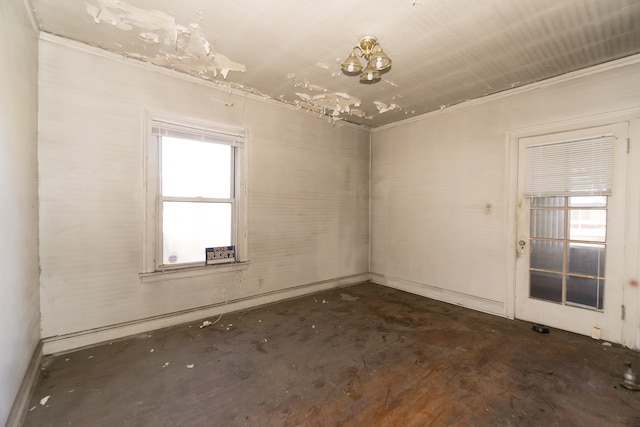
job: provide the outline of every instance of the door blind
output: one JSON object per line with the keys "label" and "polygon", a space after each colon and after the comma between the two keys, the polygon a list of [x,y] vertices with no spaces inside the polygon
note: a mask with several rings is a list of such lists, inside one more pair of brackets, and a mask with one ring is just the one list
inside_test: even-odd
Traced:
{"label": "door blind", "polygon": [[525,196],[530,197],[611,195],[612,185],[613,143],[616,139],[612,134],[588,138],[531,145],[526,147],[526,171]]}

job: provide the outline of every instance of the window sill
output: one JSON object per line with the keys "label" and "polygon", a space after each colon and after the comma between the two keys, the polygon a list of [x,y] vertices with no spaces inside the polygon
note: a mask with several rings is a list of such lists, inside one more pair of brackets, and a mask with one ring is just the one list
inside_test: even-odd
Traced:
{"label": "window sill", "polygon": [[251,262],[247,261],[235,263],[189,267],[170,269],[160,271],[145,273],[140,273],[139,276],[143,283],[148,283],[168,280],[179,279],[202,276],[214,274],[225,273],[246,270]]}

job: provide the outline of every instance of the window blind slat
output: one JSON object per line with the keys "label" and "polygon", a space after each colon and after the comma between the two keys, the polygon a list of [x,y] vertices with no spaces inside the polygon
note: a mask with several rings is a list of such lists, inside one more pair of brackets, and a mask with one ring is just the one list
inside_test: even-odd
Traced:
{"label": "window blind slat", "polygon": [[198,128],[156,120],[152,120],[152,135],[190,139],[207,142],[220,143],[235,146],[241,146],[244,142],[244,134],[237,133],[229,133]]}
{"label": "window blind slat", "polygon": [[612,134],[594,137],[567,141],[559,141],[543,144],[531,145],[526,147],[526,157],[525,196],[530,197],[611,195],[612,184],[613,144],[615,138]]}

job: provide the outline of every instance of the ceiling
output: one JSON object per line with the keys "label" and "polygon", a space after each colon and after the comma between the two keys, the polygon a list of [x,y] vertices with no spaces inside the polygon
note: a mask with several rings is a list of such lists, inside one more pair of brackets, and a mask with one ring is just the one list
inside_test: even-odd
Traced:
{"label": "ceiling", "polygon": [[[213,81],[222,86],[234,88],[324,114],[328,120],[344,120],[370,129],[477,98],[634,54],[640,53],[640,1],[632,0],[314,0],[31,0],[40,30]],[[358,78],[341,73],[340,64],[363,35],[374,35],[393,62],[392,68],[376,84],[360,84]]]}

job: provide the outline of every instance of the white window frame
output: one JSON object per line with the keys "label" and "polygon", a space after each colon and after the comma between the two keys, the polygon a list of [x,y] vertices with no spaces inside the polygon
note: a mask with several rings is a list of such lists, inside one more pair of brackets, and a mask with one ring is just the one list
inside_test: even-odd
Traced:
{"label": "white window frame", "polygon": [[[145,175],[145,207],[143,256],[141,276],[144,282],[160,280],[168,274],[177,278],[194,276],[220,272],[232,271],[248,268],[246,198],[247,191],[246,162],[246,130],[211,122],[178,116],[174,114],[161,114],[145,112],[145,159],[144,163]],[[226,143],[234,147],[234,187],[232,207],[232,243],[235,247],[235,262],[231,263],[206,265],[204,253],[202,263],[167,265],[162,264],[162,228],[160,184],[161,180],[160,137],[153,129],[160,123],[173,130],[173,136],[182,129],[191,136],[200,135],[203,140],[212,140],[218,136]]]}

